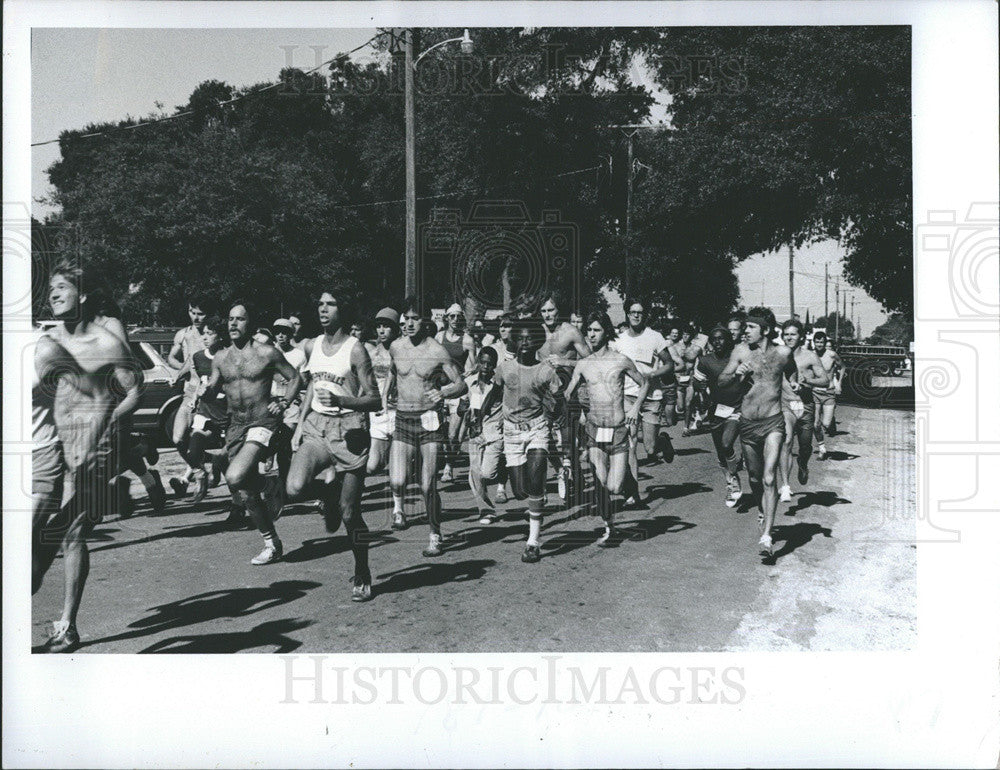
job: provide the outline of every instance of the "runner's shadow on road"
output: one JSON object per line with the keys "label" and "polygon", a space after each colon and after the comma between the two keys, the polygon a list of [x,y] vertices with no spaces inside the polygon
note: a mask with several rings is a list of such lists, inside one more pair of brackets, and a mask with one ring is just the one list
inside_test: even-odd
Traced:
{"label": "runner's shadow on road", "polygon": [[494,524],[469,527],[447,535],[445,541],[445,550],[449,552],[465,550],[498,542],[509,536],[516,535],[522,536],[526,533],[527,527],[524,521],[514,525],[503,526],[498,520]]}
{"label": "runner's shadow on road", "polygon": [[484,577],[488,568],[495,566],[496,561],[480,559],[451,563],[440,562],[432,564],[421,564],[378,575],[378,579],[383,581],[373,586],[378,594],[397,593],[450,583],[478,580]]}
{"label": "runner's shadow on road", "polygon": [[675,456],[684,456],[700,454],[707,454],[708,450],[703,449],[699,448],[686,448],[682,449],[675,449]]}
{"label": "runner's shadow on road", "polygon": [[173,637],[159,641],[139,652],[144,653],[217,654],[229,654],[262,647],[274,647],[273,654],[290,653],[301,646],[302,642],[288,636],[289,633],[312,625],[314,621],[286,619],[261,623],[249,631]]}
{"label": "runner's shadow on road", "polygon": [[133,540],[121,540],[91,549],[91,552],[111,550],[129,546],[148,543],[166,539],[199,537],[232,531],[223,519],[199,524],[182,526],[169,526],[164,531]]}
{"label": "runner's shadow on road", "polygon": [[646,519],[638,519],[630,521],[621,521],[616,524],[619,535],[619,540],[640,541],[645,541],[666,533],[676,533],[688,530],[695,527],[694,523],[684,521],[675,516],[664,515]]}
{"label": "runner's shadow on road", "polygon": [[813,506],[831,507],[836,505],[851,504],[850,500],[841,497],[832,491],[810,491],[796,494],[798,498],[793,506],[786,511],[785,516],[795,516],[799,512]]}
{"label": "runner's shadow on road", "polygon": [[792,525],[779,525],[772,528],[772,537],[775,542],[783,541],[783,545],[768,559],[763,559],[764,564],[773,565],[780,558],[789,554],[808,543],[816,536],[821,534],[826,538],[830,538],[832,534],[831,529],[812,522],[800,522]]}
{"label": "runner's shadow on road", "polygon": [[826,459],[839,462],[857,459],[859,455],[849,453],[837,450],[834,450],[827,453]]}
{"label": "runner's shadow on road", "polygon": [[685,482],[680,484],[666,485],[655,485],[647,488],[647,494],[645,501],[648,505],[652,505],[656,501],[663,501],[675,499],[699,493],[707,492],[711,492],[712,488],[700,482]]}
{"label": "runner's shadow on road", "polygon": [[102,643],[138,638],[195,624],[225,618],[243,617],[289,603],[305,596],[306,592],[322,585],[313,581],[293,580],[275,581],[268,586],[245,587],[206,592],[150,608],[151,615],[130,623],[128,627],[135,630],[84,642],[81,648]]}

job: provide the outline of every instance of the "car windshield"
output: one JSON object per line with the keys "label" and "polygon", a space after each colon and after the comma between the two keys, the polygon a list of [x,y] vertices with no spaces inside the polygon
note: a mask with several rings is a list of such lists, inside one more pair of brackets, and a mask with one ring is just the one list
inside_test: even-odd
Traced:
{"label": "car windshield", "polygon": [[131,342],[130,345],[132,353],[144,370],[154,369],[155,364],[143,349],[140,343],[135,342]]}

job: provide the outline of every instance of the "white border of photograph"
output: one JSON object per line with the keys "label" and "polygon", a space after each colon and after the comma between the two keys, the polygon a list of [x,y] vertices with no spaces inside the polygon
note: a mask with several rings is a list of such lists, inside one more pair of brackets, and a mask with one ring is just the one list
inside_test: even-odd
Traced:
{"label": "white border of photograph", "polygon": [[[1000,461],[1000,369],[996,290],[980,260],[966,265],[956,243],[934,250],[922,235],[997,225],[968,215],[972,204],[996,205],[998,185],[997,8],[994,2],[366,3],[13,2],[4,5],[3,202],[31,204],[30,141],[30,109],[30,27],[256,27],[712,25],[912,25],[916,313],[918,648],[911,652],[647,654],[513,655],[322,655],[322,702],[315,702],[315,680],[295,680],[288,700],[288,672],[309,677],[313,656],[189,656],[77,655],[65,658],[30,655],[29,517],[8,513],[30,510],[13,462],[4,462],[3,763],[5,767],[666,766],[997,766],[1000,743],[1000,581],[997,577]],[[4,460],[21,451],[7,440],[21,434],[28,387],[21,356],[30,322],[4,319],[4,400],[4,417]],[[28,290],[30,260],[8,259],[5,221],[4,308]],[[458,686],[472,677],[458,668],[474,669],[483,682],[499,677],[499,702],[477,703]],[[608,667],[608,696],[572,699],[573,666],[588,683]],[[390,668],[407,669],[393,699]],[[354,684],[358,678],[379,682],[373,689]],[[340,675],[348,687],[337,703]],[[664,685],[652,697],[653,678]]]}

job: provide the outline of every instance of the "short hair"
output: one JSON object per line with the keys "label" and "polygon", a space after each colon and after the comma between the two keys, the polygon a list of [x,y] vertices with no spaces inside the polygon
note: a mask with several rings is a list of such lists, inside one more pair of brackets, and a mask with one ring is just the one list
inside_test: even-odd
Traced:
{"label": "short hair", "polygon": [[590,325],[596,322],[601,326],[605,334],[605,343],[608,343],[617,337],[617,332],[607,313],[603,311],[592,311],[586,316],[585,323],[585,329],[589,329]]}
{"label": "short hair", "polygon": [[646,302],[640,297],[636,295],[633,295],[626,298],[625,303],[623,306],[623,311],[627,314],[631,306],[635,304],[643,305],[644,311],[648,312],[648,303]]}
{"label": "short hair", "polygon": [[492,346],[487,346],[480,349],[479,356],[485,355],[491,359],[491,363],[494,367],[498,362],[498,356],[497,352]]}
{"label": "short hair", "polygon": [[400,308],[400,317],[401,317],[411,311],[415,311],[421,318],[426,318],[424,312],[422,299],[416,295],[410,295],[405,298]]}
{"label": "short hair", "polygon": [[685,327],[682,321],[678,319],[672,318],[667,318],[664,323],[664,327],[665,331],[669,333],[671,331],[676,328],[679,332],[683,332]]}
{"label": "short hair", "polygon": [[[432,320],[428,318],[421,318],[421,333],[426,337],[432,338],[436,336],[438,332],[438,325]],[[414,308],[406,308],[403,312],[410,309],[416,309]]]}
{"label": "short hair", "polygon": [[226,333],[228,329],[226,320],[215,314],[207,315],[204,322],[204,328],[214,332],[222,339],[226,338]]}
{"label": "short hair", "polygon": [[252,322],[257,318],[256,310],[249,300],[241,297],[237,297],[228,303],[230,312],[235,306],[241,306],[245,308],[247,315],[248,325],[252,325]]}
{"label": "short hair", "polygon": [[821,331],[815,331],[813,335],[813,339],[814,341],[818,339],[827,340],[828,336],[824,331],[820,330]]}
{"label": "short hair", "polygon": [[539,321],[532,319],[517,319],[513,325],[512,334],[515,338],[522,330],[527,329],[530,333],[532,342],[536,343],[535,348],[540,347],[545,341],[546,337],[545,332]]}
{"label": "short hair", "polygon": [[789,328],[795,327],[797,330],[800,336],[803,334],[804,326],[802,322],[797,319],[793,318],[787,320],[781,324],[781,330],[784,331]]}
{"label": "short hair", "polygon": [[340,329],[346,333],[349,333],[352,326],[356,324],[361,325],[359,308],[354,299],[348,294],[342,290],[336,289],[328,285],[321,284],[317,299],[325,293],[329,293],[336,300],[338,316],[340,324]]}
{"label": "short hair", "polygon": [[769,336],[776,326],[776,320],[773,311],[769,308],[762,306],[756,306],[747,311],[746,323],[755,323],[762,326],[762,332],[765,336]]}
{"label": "short hair", "polygon": [[722,335],[726,337],[729,342],[733,341],[732,335],[728,328],[724,326],[715,326],[710,332],[708,336],[710,341],[713,337],[717,335]]}
{"label": "short hair", "polygon": [[548,289],[539,296],[537,303],[537,307],[540,309],[546,302],[551,301],[556,306],[557,310],[564,304],[561,294],[556,289]]}
{"label": "short hair", "polygon": [[215,303],[208,294],[199,291],[191,294],[188,299],[188,308],[194,307],[198,308],[207,314],[215,313]]}
{"label": "short hair", "polygon": [[693,337],[697,336],[698,332],[694,324],[689,323],[682,329],[682,333],[687,333]]}
{"label": "short hair", "polygon": [[82,296],[88,295],[87,289],[92,281],[90,272],[86,270],[78,262],[62,259],[49,271],[49,282],[57,275],[62,276],[75,288],[78,294],[78,312],[81,320],[89,322],[94,318],[95,314],[94,306],[82,300]]}

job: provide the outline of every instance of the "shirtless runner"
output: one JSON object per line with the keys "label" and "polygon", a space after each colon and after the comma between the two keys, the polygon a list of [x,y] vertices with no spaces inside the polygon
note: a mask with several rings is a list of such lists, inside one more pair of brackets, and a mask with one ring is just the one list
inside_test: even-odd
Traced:
{"label": "shirtless runner", "polygon": [[[232,302],[228,317],[229,336],[232,344],[217,353],[213,359],[210,379],[201,398],[215,398],[220,387],[226,398],[229,421],[226,433],[226,450],[229,460],[225,478],[236,502],[248,511],[264,540],[264,549],[250,561],[254,565],[265,565],[279,560],[283,552],[282,544],[276,533],[271,516],[261,496],[263,480],[258,471],[258,463],[271,453],[271,440],[281,421],[284,410],[298,392],[300,375],[275,346],[256,344],[251,337],[253,317],[251,308],[245,300]],[[285,395],[275,402],[270,397],[275,372],[287,380]]]}
{"label": "shirtless runner", "polygon": [[48,652],[70,652],[79,645],[76,619],[89,569],[88,535],[105,514],[115,511],[116,496],[108,491],[109,479],[118,474],[121,457],[128,443],[120,428],[138,405],[140,383],[130,352],[120,337],[92,322],[93,309],[87,307],[85,287],[91,285],[81,268],[65,264],[52,269],[49,300],[54,317],[64,322],[50,333],[57,347],[46,344],[42,349],[41,376],[57,378],[52,408],[56,430],[64,452],[64,470],[73,476],[72,499],[50,520],[35,519],[37,535],[33,582],[36,589],[61,544],[65,571],[65,591],[62,617],[54,625],[54,632],[41,650]]}
{"label": "shirtless runner", "polygon": [[367,469],[369,476],[384,469],[387,465],[395,423],[396,393],[387,393],[391,363],[391,356],[389,349],[393,341],[400,336],[398,312],[388,306],[378,311],[375,317],[375,341],[365,345],[371,361],[374,374],[381,398],[379,411],[370,416],[370,426],[371,444]]}
{"label": "shirtless runner", "polygon": [[[538,353],[538,359],[554,368],[564,386],[568,383],[577,360],[589,356],[590,350],[580,330],[567,321],[561,321],[555,294],[543,296],[540,312],[546,339]],[[578,398],[572,397],[563,402],[563,409],[556,413],[554,425],[558,430],[561,441],[561,465],[558,469],[558,494],[565,501],[569,501],[574,488],[582,493],[580,465],[580,418],[583,408]]]}
{"label": "shirtless runner", "polygon": [[739,430],[751,488],[761,508],[759,520],[761,531],[759,550],[762,557],[769,560],[774,554],[772,531],[777,503],[777,466],[785,431],[785,421],[781,404],[783,379],[791,380],[793,391],[798,389],[796,365],[792,351],[787,347],[774,345],[769,338],[776,324],[773,313],[769,308],[756,307],[749,310],[746,322],[746,342],[735,346],[727,366],[718,379],[719,386],[725,388],[739,382],[748,387],[742,399]]}
{"label": "shirtless runner", "polygon": [[[396,420],[389,462],[389,473],[394,505],[392,528],[399,530],[407,528],[403,507],[407,481],[411,471],[415,471],[418,457],[420,462],[420,486],[430,528],[429,545],[423,552],[424,557],[434,557],[443,553],[440,523],[440,498],[436,487],[438,455],[445,438],[442,415],[443,400],[462,396],[468,389],[459,369],[443,346],[428,335],[419,300],[413,296],[404,303],[402,321],[402,336],[390,345],[391,365],[387,392],[397,392]],[[449,383],[439,388],[434,383],[443,374]],[[383,397],[383,408],[388,408],[388,401]]]}
{"label": "shirtless runner", "polygon": [[834,423],[836,400],[841,388],[841,380],[844,368],[842,358],[829,345],[827,335],[820,330],[814,334],[813,340],[814,350],[830,380],[827,386],[814,389],[816,409],[814,434],[816,439],[819,460],[825,460],[827,455],[825,437],[832,429]]}
{"label": "shirtless runner", "polygon": [[808,461],[811,455],[815,416],[814,388],[828,386],[829,378],[816,354],[804,346],[805,337],[802,323],[794,318],[781,324],[783,343],[793,351],[798,374],[799,388],[797,393],[793,392],[789,383],[783,386],[782,400],[785,413],[785,439],[782,445],[779,478],[781,482],[778,490],[780,502],[792,502],[790,484],[792,464],[792,442],[798,437],[797,476],[800,485],[808,483],[809,476]]}
{"label": "shirtless runner", "polygon": [[[586,425],[590,459],[596,479],[598,510],[605,523],[605,530],[598,542],[599,547],[609,547],[615,543],[614,514],[620,504],[624,481],[629,468],[630,428],[638,422],[651,383],[637,368],[631,358],[610,348],[609,344],[614,334],[614,328],[607,314],[603,312],[593,312],[586,319],[587,340],[592,351],[591,355],[578,361],[566,390],[567,397],[573,392],[582,379],[587,383],[589,403]],[[627,412],[625,408],[625,380],[626,376],[636,383],[638,391]]]}

